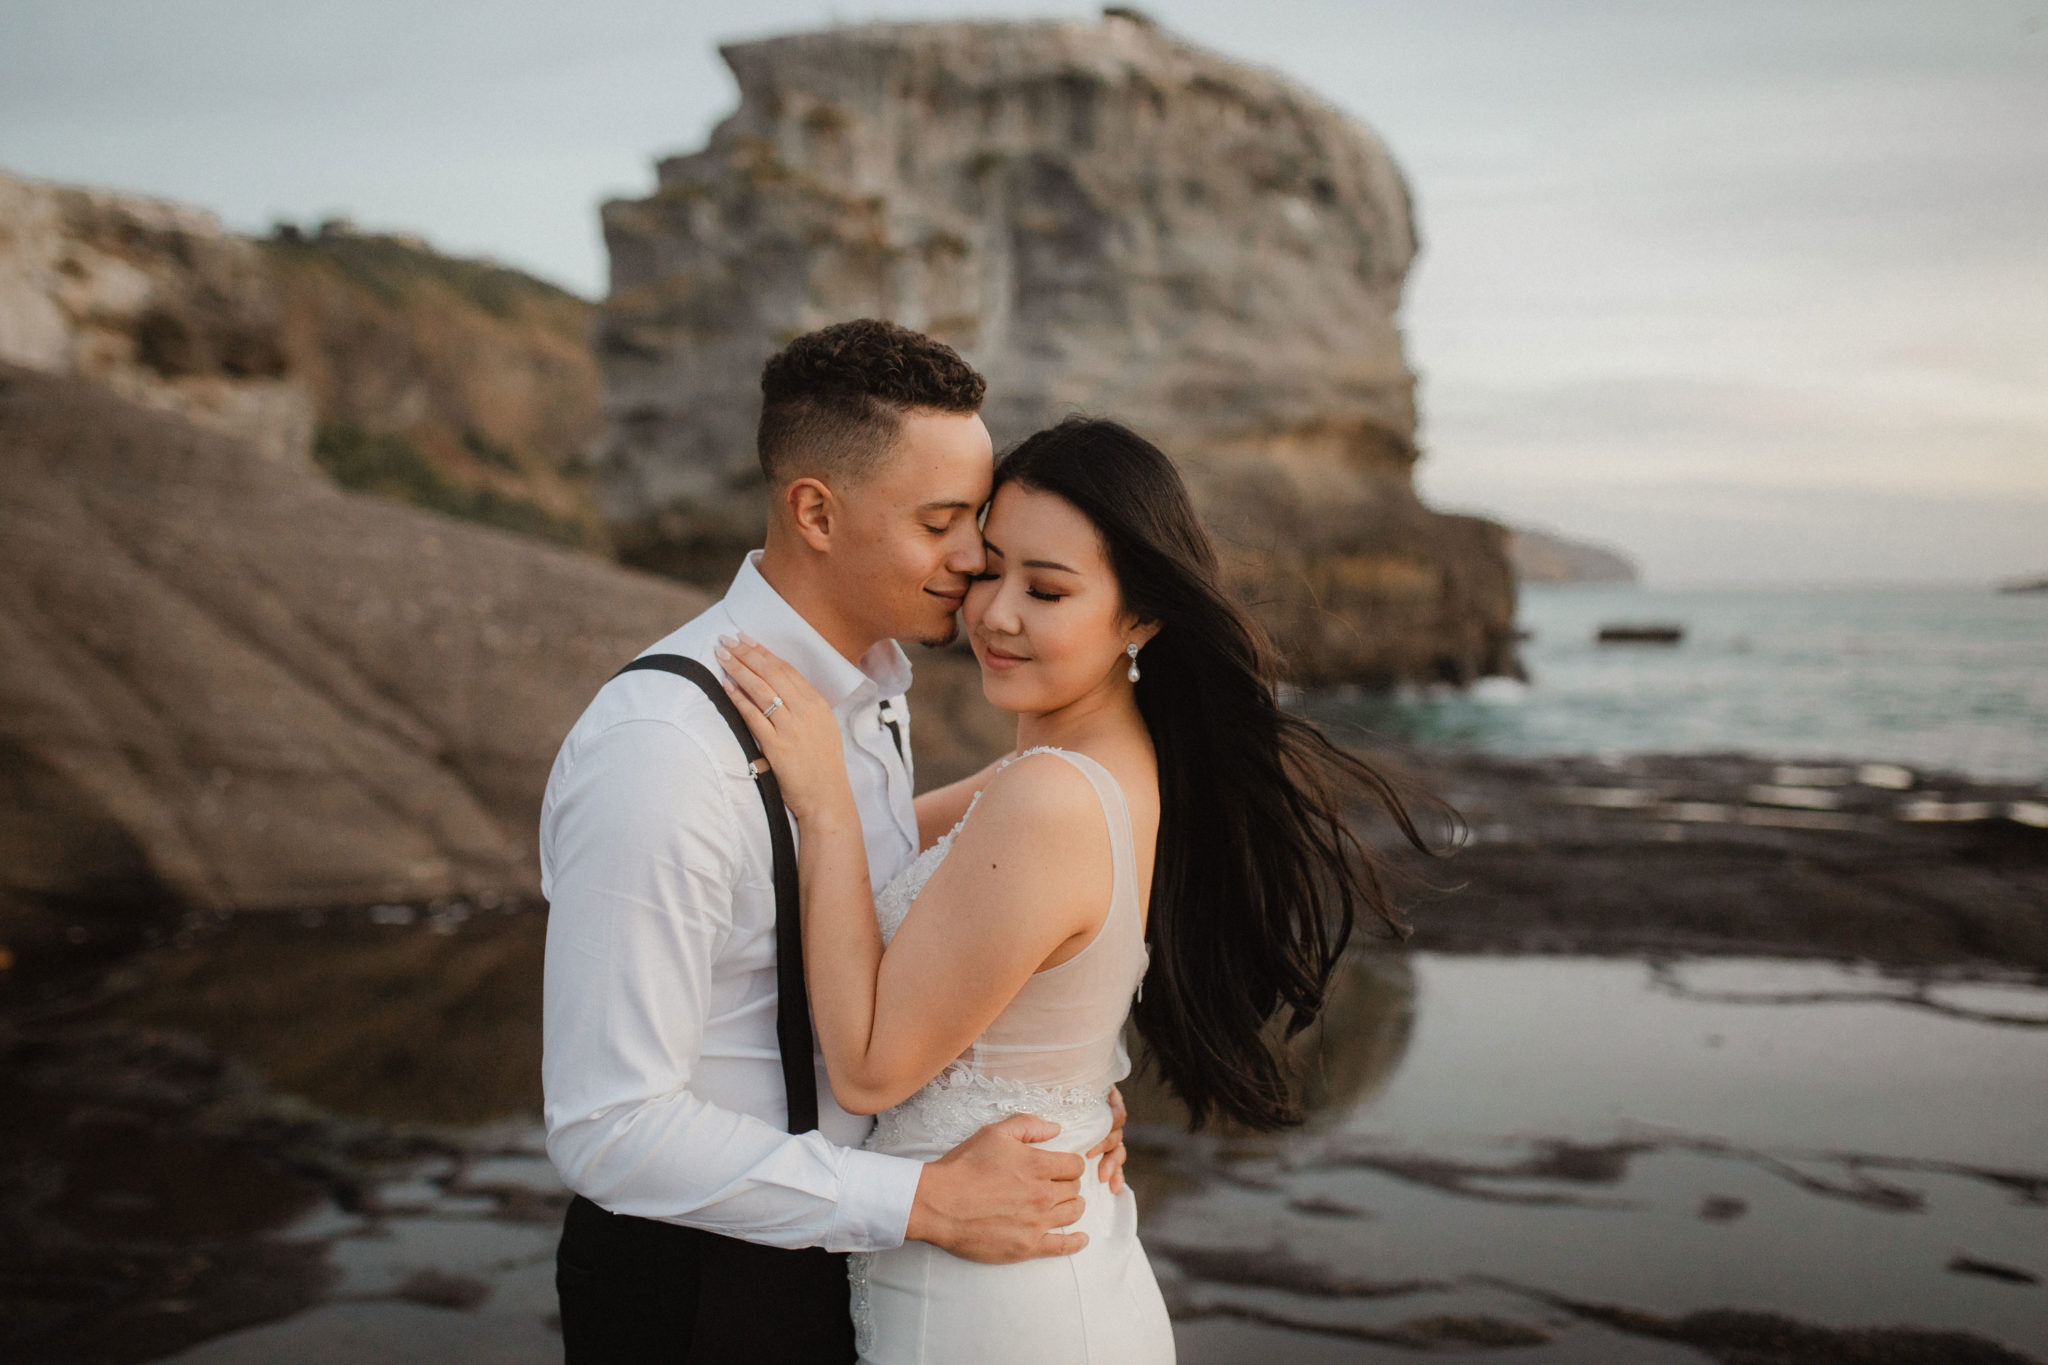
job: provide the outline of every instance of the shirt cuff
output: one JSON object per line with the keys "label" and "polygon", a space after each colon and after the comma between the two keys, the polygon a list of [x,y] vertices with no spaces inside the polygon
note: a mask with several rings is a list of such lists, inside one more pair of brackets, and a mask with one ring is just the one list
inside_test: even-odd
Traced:
{"label": "shirt cuff", "polygon": [[917,1160],[850,1148],[840,1175],[840,1193],[824,1245],[827,1250],[837,1252],[883,1251],[902,1246],[924,1163]]}

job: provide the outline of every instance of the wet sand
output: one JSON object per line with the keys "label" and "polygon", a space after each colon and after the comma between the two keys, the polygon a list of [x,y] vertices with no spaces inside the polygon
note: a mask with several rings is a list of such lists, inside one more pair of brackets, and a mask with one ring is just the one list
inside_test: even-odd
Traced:
{"label": "wet sand", "polygon": [[[1299,1361],[1409,1359],[1419,1350],[1475,1352],[1504,1361],[2047,1360],[2048,1165],[2033,1104],[2048,1093],[2048,833],[2024,819],[2043,793],[1917,778],[1904,789],[1736,759],[1513,762],[1404,756],[1464,809],[1477,837],[1454,861],[1406,867],[1444,889],[1410,896],[1418,931],[1407,951],[1362,951],[1317,1046],[1314,1124],[1282,1141],[1185,1137],[1156,1096],[1136,1087],[1134,1181],[1190,1363],[1286,1352]],[[0,1120],[0,1356],[19,1361],[556,1360],[550,1256],[563,1195],[541,1153],[536,1114],[540,907],[447,905],[153,922],[121,939],[105,934],[0,976],[0,1048],[11,1099]]]}

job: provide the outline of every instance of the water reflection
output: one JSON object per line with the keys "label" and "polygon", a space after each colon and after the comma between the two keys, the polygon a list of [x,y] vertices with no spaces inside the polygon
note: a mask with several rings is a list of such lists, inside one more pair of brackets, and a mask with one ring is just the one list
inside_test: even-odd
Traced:
{"label": "water reflection", "polygon": [[[1174,1306],[1186,1365],[1285,1351],[1294,1359],[1411,1359],[1417,1349],[1509,1350],[1516,1361],[2020,1360],[2048,1352],[2048,987],[2028,980],[1898,975],[1807,961],[1455,956],[1368,951],[1347,956],[1326,1020],[1297,1041],[1314,1118],[1294,1135],[1184,1134],[1177,1106],[1141,1074],[1127,1086],[1144,1236]],[[388,1359],[435,1358],[422,1331],[483,1333],[498,1360],[555,1359],[545,1252],[562,1200],[531,1120],[540,916],[490,914],[439,929],[360,916],[253,917],[139,961],[69,1033],[36,1043],[0,1143],[42,1185],[10,1187],[18,1308],[58,1357],[135,1361],[269,1317],[290,1319],[218,1339],[219,1360],[249,1350],[287,1359],[341,1331],[389,1342]],[[123,1282],[97,1268],[141,1247],[154,1259]]]}
{"label": "water reflection", "polygon": [[[1385,952],[1353,952],[1340,961],[1329,1005],[1321,1019],[1295,1039],[1290,1050],[1299,1071],[1312,1132],[1327,1127],[1380,1092],[1394,1075],[1408,1045],[1414,1017],[1415,983],[1408,956]],[[1137,1067],[1122,1087],[1133,1124],[1171,1130],[1185,1127],[1186,1110],[1145,1063],[1143,1044],[1133,1029],[1127,1036]]]}
{"label": "water reflection", "polygon": [[93,1017],[120,1026],[178,1030],[253,1068],[270,1087],[340,1114],[402,1122],[473,1123],[539,1111],[540,974],[546,917],[532,907],[505,905],[487,912],[455,901],[420,917],[379,913],[396,907],[308,914],[247,913],[202,932],[189,933],[122,970]]}
{"label": "water reflection", "polygon": [[[1528,1343],[1537,1359],[1651,1359],[1628,1348],[1682,1349],[1678,1360],[1721,1357],[1754,1336],[1829,1358],[1882,1348],[1887,1358],[2012,1360],[2048,1350],[2048,1151],[2048,1031],[1998,1021],[2048,1017],[2048,989],[2019,982],[1916,984],[1849,967],[1768,961],[1652,964],[1628,960],[1423,956],[1413,957],[1411,1005],[1381,1017],[1402,1036],[1399,1046],[1355,1045],[1390,1062],[1359,1091],[1336,1094],[1313,1131],[1280,1139],[1195,1143],[1165,1132],[1139,1134],[1170,1193],[1147,1210],[1146,1241],[1173,1281],[1189,1362],[1221,1358],[1202,1343],[1263,1329],[1275,1350],[1307,1332],[1364,1346],[1468,1345]],[[1230,1334],[1193,1329],[1228,1320]]]}

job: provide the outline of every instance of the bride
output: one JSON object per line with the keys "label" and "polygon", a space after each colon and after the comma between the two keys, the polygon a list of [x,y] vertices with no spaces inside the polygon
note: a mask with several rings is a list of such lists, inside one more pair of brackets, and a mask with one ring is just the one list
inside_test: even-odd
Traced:
{"label": "bride", "polygon": [[[917,798],[921,856],[875,895],[831,708],[792,668],[749,639],[728,639],[720,654],[734,698],[776,772],[798,829],[806,979],[832,1091],[846,1109],[879,1115],[869,1147],[930,1161],[1006,1114],[1033,1113],[1061,1126],[1043,1147],[1083,1154],[1111,1130],[1110,1087],[1130,1071],[1120,1036],[1128,1014],[1197,1127],[1214,1115],[1260,1130],[1299,1121],[1296,1091],[1266,1025],[1283,1012],[1288,1034],[1315,1018],[1359,908],[1395,925],[1371,857],[1351,834],[1343,809],[1353,790],[1369,792],[1419,848],[1424,842],[1387,781],[1276,704],[1277,656],[1221,584],[1217,558],[1175,469],[1158,449],[1118,423],[1074,418],[1025,440],[999,467],[984,529],[986,564],[963,605],[987,700],[1017,716],[1016,751],[976,776]],[[1075,1255],[996,1266],[967,1262],[923,1242],[852,1258],[853,1306],[861,1359],[873,1362],[1170,1362],[1174,1351],[1167,1313],[1136,1233],[1135,1203],[1116,1169],[1084,1174]]]}

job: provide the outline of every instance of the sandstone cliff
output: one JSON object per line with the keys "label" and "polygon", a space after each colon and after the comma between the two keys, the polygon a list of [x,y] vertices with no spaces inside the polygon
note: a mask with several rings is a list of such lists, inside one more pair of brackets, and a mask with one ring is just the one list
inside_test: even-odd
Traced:
{"label": "sandstone cliff", "polygon": [[504,266],[445,256],[409,239],[358,233],[335,223],[310,236],[288,227],[260,243],[225,233],[209,213],[167,202],[0,175],[0,361],[91,380],[129,398],[250,441],[276,459],[301,462],[309,452],[342,484],[603,553],[609,548],[582,470],[588,446],[599,430],[599,375],[588,344],[590,304]]}
{"label": "sandstone cliff", "polygon": [[[416,243],[335,229],[255,243],[223,233],[209,216],[173,204],[0,178],[0,351],[25,368],[0,362],[0,985],[10,957],[36,956],[78,934],[119,936],[180,909],[255,909],[538,892],[533,833],[546,774],[562,735],[609,670],[702,608],[701,592],[592,558],[335,487],[328,474],[434,508],[546,536],[594,525],[573,469],[597,416],[597,371],[581,335],[589,305],[518,273],[437,255]],[[975,769],[1007,741],[990,729],[971,663],[935,655],[921,671],[918,693],[920,775],[940,783]]]}
{"label": "sandstone cliff", "polygon": [[888,316],[953,343],[990,377],[989,421],[1000,445],[1076,409],[1121,417],[1156,439],[1182,464],[1245,589],[1283,640],[1300,681],[1456,679],[1513,670],[1512,585],[1500,527],[1424,509],[1409,484],[1417,449],[1414,389],[1395,316],[1416,243],[1410,201],[1396,164],[1371,132],[1287,81],[1197,50],[1144,21],[1114,15],[1099,23],[874,25],[727,47],[742,99],[702,151],[662,162],[654,195],[604,207],[613,281],[596,332],[607,381],[607,428],[598,463],[599,501],[627,558],[703,581],[719,581],[763,527],[751,439],[760,362],[793,334],[852,315]]}
{"label": "sandstone cliff", "polygon": [[359,233],[332,222],[313,235],[285,227],[261,244],[278,292],[282,343],[292,375],[309,388],[319,419],[315,456],[344,482],[485,522],[602,552],[608,545],[582,472],[587,450],[599,431],[600,377],[588,342],[591,306],[572,294],[509,268],[446,256],[407,238]]}
{"label": "sandstone cliff", "polygon": [[225,233],[213,216],[187,206],[19,179],[0,172],[0,362],[91,380],[131,399],[247,440],[274,459],[303,460],[316,420],[309,394],[289,376],[282,315],[265,261],[252,243]]}
{"label": "sandstone cliff", "polygon": [[545,776],[561,738],[597,686],[622,661],[703,607],[697,591],[540,543],[333,488],[313,467],[128,402],[84,381],[0,366],[0,848],[0,904],[255,908],[535,891],[534,833]]}

